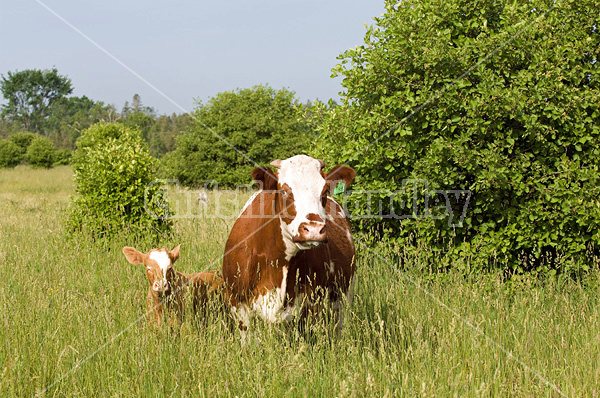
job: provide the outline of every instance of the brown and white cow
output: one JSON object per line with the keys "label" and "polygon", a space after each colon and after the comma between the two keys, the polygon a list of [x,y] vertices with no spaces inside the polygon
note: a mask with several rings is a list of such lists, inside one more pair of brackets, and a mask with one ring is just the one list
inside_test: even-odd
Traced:
{"label": "brown and white cow", "polygon": [[226,244],[222,270],[225,283],[225,291],[234,317],[242,330],[246,330],[253,315],[257,315],[269,322],[278,322],[288,320],[298,314],[302,323],[310,313],[316,310],[315,303],[325,297],[330,300],[338,318],[338,328],[341,328],[340,305],[345,293],[351,301],[354,284],[355,262],[355,249],[350,227],[344,210],[329,194],[341,183],[344,188],[348,187],[355,177],[355,170],[346,166],[336,166],[328,173],[323,172],[324,162],[304,155],[298,155],[285,160],[275,160],[270,164],[278,170],[267,168],[254,168],[251,176],[263,187],[249,199],[235,223]]}
{"label": "brown and white cow", "polygon": [[[219,300],[218,295],[222,291],[223,279],[213,271],[207,271],[199,273],[186,274],[176,271],[173,267],[173,263],[179,258],[180,246],[178,246],[171,251],[165,248],[151,250],[147,253],[142,253],[132,247],[124,247],[122,251],[128,261],[132,264],[143,264],[146,269],[146,274],[149,284],[147,300],[147,307],[148,315],[154,314],[156,322],[159,326],[165,315],[165,309],[175,315],[179,321],[183,320],[186,301],[191,301],[193,314],[197,314],[200,310],[206,308],[208,301],[213,298]],[[169,318],[171,325],[175,318]]]}

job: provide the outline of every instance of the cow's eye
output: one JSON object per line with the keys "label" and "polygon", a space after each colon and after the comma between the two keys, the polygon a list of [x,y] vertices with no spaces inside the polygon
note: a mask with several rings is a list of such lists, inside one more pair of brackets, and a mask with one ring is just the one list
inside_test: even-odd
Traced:
{"label": "cow's eye", "polygon": [[322,195],[321,200],[322,206],[325,207],[327,202],[327,195],[326,193]]}

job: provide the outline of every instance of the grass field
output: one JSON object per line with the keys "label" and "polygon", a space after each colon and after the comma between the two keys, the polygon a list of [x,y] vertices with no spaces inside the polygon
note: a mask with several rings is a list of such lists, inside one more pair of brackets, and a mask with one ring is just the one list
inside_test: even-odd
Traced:
{"label": "grass field", "polygon": [[[108,242],[96,242],[84,234],[69,236],[62,224],[73,192],[72,169],[33,170],[20,166],[12,170],[0,170],[0,310],[3,316],[0,331],[0,396],[79,396],[83,397],[194,396],[277,397],[281,396],[532,397],[579,396],[598,397],[600,390],[600,324],[598,274],[593,272],[585,283],[559,279],[544,281],[526,278],[518,282],[506,282],[496,275],[467,276],[451,273],[432,276],[423,265],[422,258],[432,258],[425,248],[413,255],[393,245],[366,247],[358,243],[358,275],[355,298],[340,338],[334,338],[325,320],[316,325],[308,342],[292,329],[256,324],[248,343],[242,345],[238,332],[230,332],[222,318],[209,319],[205,326],[189,320],[177,334],[149,329],[144,318],[147,283],[142,268],[128,264],[120,251],[125,244],[149,251],[149,239],[120,237]],[[176,268],[184,272],[220,268],[220,259],[232,220],[200,216],[176,220],[174,236],[161,243],[168,247],[182,243],[182,253]],[[235,194],[223,192],[219,201],[211,194],[211,211],[218,202],[234,208]]]}

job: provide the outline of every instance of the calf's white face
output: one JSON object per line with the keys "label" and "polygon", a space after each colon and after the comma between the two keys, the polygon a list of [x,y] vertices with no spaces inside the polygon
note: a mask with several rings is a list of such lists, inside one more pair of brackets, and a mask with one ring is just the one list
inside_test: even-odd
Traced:
{"label": "calf's white face", "polygon": [[161,293],[167,292],[170,288],[169,281],[174,271],[172,267],[173,263],[178,259],[180,246],[178,246],[170,252],[165,248],[152,250],[146,254],[142,253],[131,247],[127,247],[123,248],[123,252],[128,261],[132,264],[143,264],[146,269],[146,273],[150,287],[153,291]]}
{"label": "calf's white face", "polygon": [[147,272],[154,274],[154,280],[152,284],[152,290],[159,292],[163,292],[169,289],[169,286],[167,278],[167,274],[169,270],[172,266],[171,260],[166,249],[160,249],[160,250],[149,252],[149,259],[153,261],[158,265],[158,270],[153,264],[147,265]]}

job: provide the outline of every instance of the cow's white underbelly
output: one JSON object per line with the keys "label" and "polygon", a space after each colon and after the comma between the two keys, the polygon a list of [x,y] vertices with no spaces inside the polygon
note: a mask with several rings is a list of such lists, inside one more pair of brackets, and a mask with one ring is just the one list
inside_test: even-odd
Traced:
{"label": "cow's white underbelly", "polygon": [[268,291],[266,294],[257,296],[252,304],[252,310],[264,320],[273,323],[281,321],[286,317],[284,306],[285,297],[287,285],[287,279],[288,267],[284,266],[282,269],[283,276],[281,285],[273,290]]}
{"label": "cow's white underbelly", "polygon": [[282,269],[283,276],[281,285],[263,295],[260,295],[248,304],[244,303],[232,308],[232,313],[236,319],[244,325],[248,326],[252,316],[258,316],[263,320],[267,322],[274,323],[289,321],[299,314],[304,300],[304,294],[300,294],[291,302],[285,303],[287,284],[288,267],[284,266]]}

